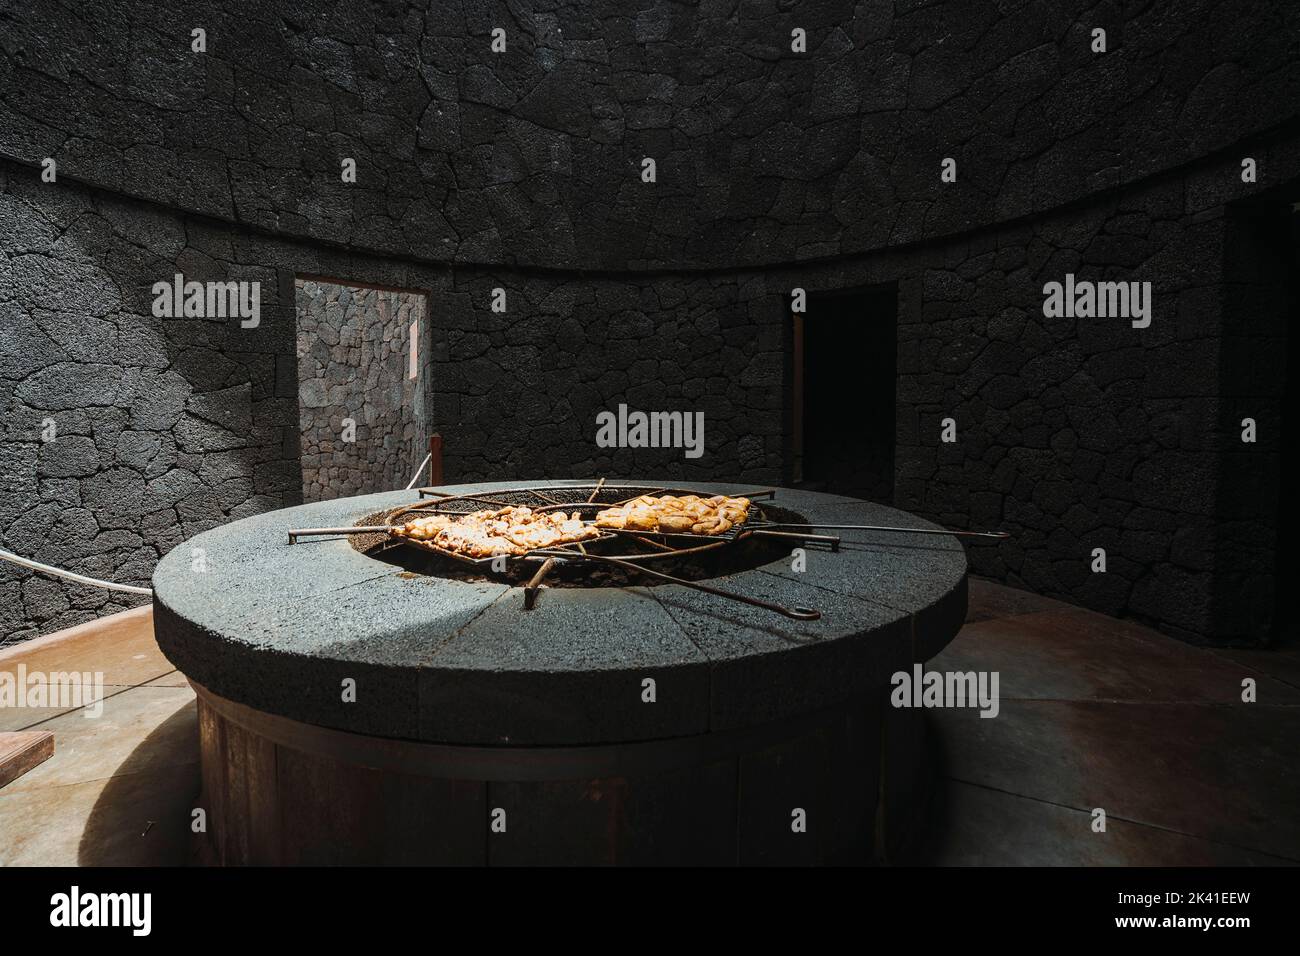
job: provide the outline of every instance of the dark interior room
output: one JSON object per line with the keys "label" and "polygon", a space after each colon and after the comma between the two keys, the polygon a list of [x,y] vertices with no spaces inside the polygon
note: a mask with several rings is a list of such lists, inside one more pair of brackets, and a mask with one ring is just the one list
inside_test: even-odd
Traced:
{"label": "dark interior room", "polygon": [[[1300,659],[1285,557],[1296,534],[1300,293],[1300,5],[1284,0],[1083,3],[1078,0],[608,0],[215,0],[0,1],[0,864],[55,928],[100,916],[85,868],[132,867],[173,920],[194,880],[263,905],[274,898],[223,874],[239,866],[858,867],[900,906],[922,907],[921,871],[1008,921],[1022,908],[1057,927],[1147,918],[1250,921],[1253,903],[1132,900],[1134,867],[1206,891],[1300,863]],[[300,893],[329,893],[327,876],[305,876]]]}

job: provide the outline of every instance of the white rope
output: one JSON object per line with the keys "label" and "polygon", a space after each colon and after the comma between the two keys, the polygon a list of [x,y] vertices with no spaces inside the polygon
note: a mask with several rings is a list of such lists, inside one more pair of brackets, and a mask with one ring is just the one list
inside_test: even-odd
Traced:
{"label": "white rope", "polygon": [[[154,592],[149,588],[121,584],[93,578],[37,562],[0,549],[0,558],[33,570],[60,577],[79,583],[107,589],[145,595],[150,595]],[[405,490],[410,490],[416,483],[432,455],[431,451],[423,460]]]}
{"label": "white rope", "polygon": [[406,487],[405,490],[410,490],[416,483],[419,479],[421,474],[431,458],[432,452],[426,455],[411,480]]}
{"label": "white rope", "polygon": [[62,577],[75,582],[107,589],[146,595],[152,595],[152,590],[148,588],[116,583],[93,578],[47,565],[21,557],[0,548],[0,558],[30,569],[56,576]]}

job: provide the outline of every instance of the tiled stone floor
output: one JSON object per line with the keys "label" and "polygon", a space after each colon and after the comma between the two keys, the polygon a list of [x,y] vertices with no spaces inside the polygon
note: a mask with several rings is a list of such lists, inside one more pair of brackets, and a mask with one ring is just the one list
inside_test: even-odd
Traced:
{"label": "tiled stone floor", "polygon": [[30,672],[103,671],[105,696],[101,715],[92,719],[73,709],[0,708],[0,730],[37,727],[55,732],[55,756],[0,790],[0,865],[100,865],[185,864],[189,857],[189,821],[199,787],[196,716],[193,691],[155,646],[149,609],[139,609],[0,651],[0,670],[15,672],[21,662]]}
{"label": "tiled stone floor", "polygon": [[[998,718],[982,719],[974,709],[929,711],[942,778],[930,831],[914,862],[947,865],[1136,865],[1289,864],[1300,857],[1300,648],[1247,652],[1198,650],[1144,628],[987,582],[973,581],[968,625],[929,668],[940,670],[997,670],[1002,705]],[[55,756],[0,791],[0,865],[176,864],[188,862],[189,824],[199,785],[194,694],[156,648],[148,611],[143,609],[0,651],[0,670],[103,671],[107,696],[99,719],[59,708],[0,710],[0,729],[44,728],[56,734]],[[1240,685],[1247,676],[1257,682],[1258,702],[1242,703]],[[1092,809],[1106,809],[1106,833],[1092,832]]]}
{"label": "tiled stone floor", "polygon": [[[981,718],[975,710],[933,710],[926,715],[936,740],[942,782],[930,834],[915,862],[948,865],[1222,865],[1286,865],[1300,859],[1300,648],[1242,652],[1194,648],[1145,628],[988,582],[973,581],[967,626],[927,667],[941,671],[991,670],[1000,673],[1001,708],[997,718]],[[1257,702],[1242,702],[1242,681],[1256,681]],[[1106,832],[1091,829],[1096,807],[1106,811]]]}

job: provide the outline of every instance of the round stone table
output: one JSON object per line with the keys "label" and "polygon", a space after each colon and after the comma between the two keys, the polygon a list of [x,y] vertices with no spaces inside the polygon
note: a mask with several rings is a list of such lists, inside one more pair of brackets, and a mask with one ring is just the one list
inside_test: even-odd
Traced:
{"label": "round stone table", "polygon": [[[404,491],[303,505],[233,522],[180,544],[159,563],[153,579],[155,630],[161,649],[194,685],[199,699],[207,860],[223,863],[732,863],[843,862],[890,858],[916,828],[924,803],[925,765],[921,713],[888,706],[889,677],[931,657],[955,635],[965,616],[967,562],[959,542],[940,536],[844,531],[839,552],[807,547],[803,571],[789,555],[754,569],[708,580],[712,586],[786,605],[817,607],[820,620],[799,621],[676,585],[547,589],[528,611],[518,585],[413,574],[359,552],[345,537],[286,541],[290,528],[348,526],[416,498]],[[773,504],[814,522],[936,527],[904,512],[853,499],[778,488]],[[438,489],[453,494],[582,482],[496,482]],[[734,485],[690,484],[704,495],[736,490]]]}

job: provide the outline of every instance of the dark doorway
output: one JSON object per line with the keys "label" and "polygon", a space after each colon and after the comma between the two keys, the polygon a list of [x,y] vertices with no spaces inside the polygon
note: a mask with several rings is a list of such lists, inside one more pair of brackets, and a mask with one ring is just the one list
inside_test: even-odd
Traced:
{"label": "dark doorway", "polygon": [[1270,638],[1273,643],[1293,649],[1300,646],[1300,633],[1294,627],[1289,588],[1280,585],[1286,578],[1285,557],[1300,531],[1300,510],[1291,491],[1300,479],[1300,470],[1296,466],[1300,442],[1300,201],[1290,202],[1289,233],[1289,265],[1285,323],[1286,349],[1282,410],[1282,448],[1279,456],[1280,472],[1277,484],[1279,511],[1274,554],[1274,610]]}
{"label": "dark doorway", "polygon": [[[1300,202],[1300,180],[1229,205],[1225,225],[1219,394],[1221,402],[1217,484],[1212,540],[1213,567],[1210,639],[1219,646],[1286,645],[1295,633],[1286,558],[1300,518],[1289,490],[1296,480],[1295,445],[1300,436],[1300,415],[1296,414],[1300,308]],[[1248,422],[1253,431],[1247,439]]]}
{"label": "dark doorway", "polygon": [[897,289],[892,286],[809,295],[806,313],[794,316],[794,379],[792,477],[796,486],[888,503],[893,501],[894,477]]}

